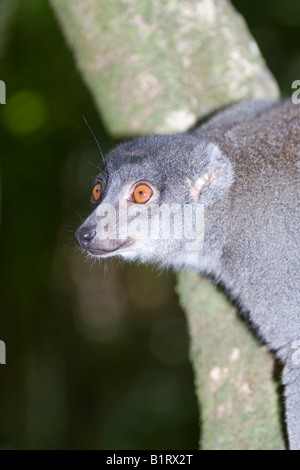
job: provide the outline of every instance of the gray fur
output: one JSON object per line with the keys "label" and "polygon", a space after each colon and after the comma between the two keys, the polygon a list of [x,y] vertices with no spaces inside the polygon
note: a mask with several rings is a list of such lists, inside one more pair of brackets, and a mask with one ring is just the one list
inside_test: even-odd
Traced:
{"label": "gray fur", "polygon": [[[118,146],[108,156],[105,170],[108,176],[99,175],[96,180],[102,183],[103,195],[99,205],[75,233],[80,246],[97,257],[120,256],[132,260],[157,263],[177,269],[186,267],[208,275],[224,285],[231,297],[237,300],[243,312],[248,315],[259,335],[284,363],[283,381],[285,385],[287,430],[291,449],[300,449],[300,367],[295,360],[295,341],[300,340],[299,229],[299,167],[300,145],[300,107],[288,101],[281,102],[252,100],[242,102],[222,110],[187,134],[142,137]],[[187,251],[183,239],[153,240],[135,239],[130,246],[121,246],[119,240],[101,240],[100,233],[95,233],[83,244],[83,235],[96,228],[99,218],[98,214],[101,204],[111,203],[119,210],[118,201],[121,189],[126,183],[128,187],[139,181],[149,182],[155,189],[153,198],[159,208],[163,203],[204,205],[204,243],[195,251]],[[144,220],[159,218],[159,210],[151,214],[149,210],[152,200],[138,207]],[[120,211],[115,223],[122,232]],[[191,227],[196,228],[193,220]]]}

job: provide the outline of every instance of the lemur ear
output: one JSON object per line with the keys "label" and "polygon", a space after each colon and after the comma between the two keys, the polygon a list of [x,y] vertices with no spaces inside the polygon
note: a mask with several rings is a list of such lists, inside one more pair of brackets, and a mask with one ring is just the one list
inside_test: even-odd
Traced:
{"label": "lemur ear", "polygon": [[187,179],[190,187],[190,195],[193,200],[207,205],[223,196],[233,183],[234,177],[233,165],[228,158],[220,149],[217,144],[207,144],[202,154],[201,163],[202,168],[198,177],[191,179]]}

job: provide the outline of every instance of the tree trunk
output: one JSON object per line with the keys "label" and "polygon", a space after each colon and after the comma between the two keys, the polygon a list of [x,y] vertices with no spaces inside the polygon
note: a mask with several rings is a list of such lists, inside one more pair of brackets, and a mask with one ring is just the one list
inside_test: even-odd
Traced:
{"label": "tree trunk", "polygon": [[[255,41],[251,36],[243,19],[226,0],[151,0],[144,2],[137,0],[50,0],[70,46],[73,50],[79,68],[94,98],[108,131],[115,137],[130,136],[149,133],[173,133],[187,130],[203,116],[224,105],[248,97],[275,97],[279,95],[277,85],[265,65]],[[201,449],[283,449],[275,384],[272,379],[273,362],[271,357],[248,330],[223,294],[208,281],[194,274],[181,272],[178,277],[177,291],[188,320],[191,344],[191,359],[195,374],[196,390],[201,412]]]}

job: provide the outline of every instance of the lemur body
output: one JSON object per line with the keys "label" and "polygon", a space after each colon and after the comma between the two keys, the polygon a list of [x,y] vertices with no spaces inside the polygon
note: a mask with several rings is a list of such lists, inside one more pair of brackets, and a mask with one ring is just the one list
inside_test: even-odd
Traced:
{"label": "lemur body", "polygon": [[[195,129],[185,134],[141,137],[118,146],[108,156],[104,173],[99,174],[95,183],[97,206],[77,231],[76,238],[83,249],[97,257],[121,256],[126,259],[157,263],[177,269],[186,267],[208,275],[224,285],[231,296],[238,301],[242,311],[248,315],[259,334],[284,363],[283,380],[285,386],[287,427],[291,449],[300,449],[300,366],[295,359],[295,348],[300,349],[299,214],[300,107],[289,102],[248,100],[222,110]],[[136,220],[137,214],[142,221],[162,223],[160,207],[175,204],[179,211],[185,204],[195,208],[201,204],[204,208],[204,239],[199,240],[197,249],[187,249],[186,237],[171,237],[163,239],[159,236],[143,238],[136,229],[132,238],[125,229],[122,211],[127,210],[126,224]],[[103,208],[115,207],[116,213],[106,224],[117,228],[117,237],[106,237]],[[191,215],[190,226],[195,231],[195,217]],[[176,229],[176,216],[171,222]]]}

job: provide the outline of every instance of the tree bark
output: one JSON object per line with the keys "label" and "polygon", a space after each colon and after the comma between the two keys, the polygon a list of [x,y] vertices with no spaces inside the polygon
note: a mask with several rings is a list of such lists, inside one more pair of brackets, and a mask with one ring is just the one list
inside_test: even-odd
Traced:
{"label": "tree bark", "polygon": [[[227,0],[151,0],[144,2],[137,0],[50,0],[84,79],[94,98],[108,131],[117,138],[150,133],[171,133],[185,131],[205,115],[229,103],[248,97],[277,97],[279,93],[276,83],[265,65],[255,41],[251,36],[243,19]],[[283,443],[279,422],[278,401],[275,384],[272,378],[273,362],[264,347],[259,346],[254,336],[245,326],[224,295],[207,280],[193,274],[181,272],[178,277],[177,291],[188,321],[191,344],[191,359],[195,374],[196,391],[201,411],[201,449],[283,449]]]}

